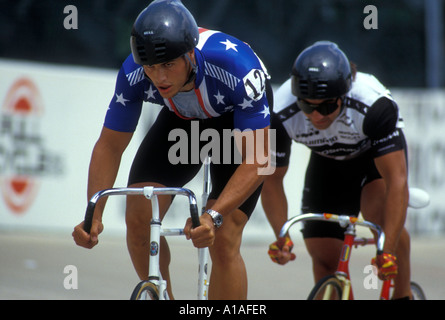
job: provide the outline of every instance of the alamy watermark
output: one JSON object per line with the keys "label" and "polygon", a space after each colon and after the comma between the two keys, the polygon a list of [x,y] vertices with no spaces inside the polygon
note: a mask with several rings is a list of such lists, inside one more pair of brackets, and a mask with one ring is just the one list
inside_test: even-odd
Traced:
{"label": "alamy watermark", "polygon": [[364,269],[363,273],[366,275],[363,280],[363,287],[367,290],[377,290],[378,288],[379,281],[377,267],[374,265],[368,265],[364,267]]}
{"label": "alamy watermark", "polygon": [[72,5],[68,5],[64,7],[63,13],[67,15],[64,19],[63,24],[64,28],[68,30],[73,29],[78,29],[78,11],[76,6]]}
{"label": "alamy watermark", "polygon": [[[274,154],[265,149],[265,146],[269,146],[273,151],[276,144],[276,132],[272,129],[268,130],[268,134],[263,130],[250,131],[244,131],[224,129],[221,137],[219,131],[212,129],[206,129],[199,133],[199,129],[193,128],[200,125],[192,122],[191,137],[188,137],[186,131],[181,129],[175,129],[170,132],[169,141],[179,138],[179,140],[169,151],[168,155],[170,163],[175,164],[184,164],[189,163],[189,156],[190,154],[191,164],[196,164],[202,162],[211,150],[213,163],[220,164],[227,164],[231,163],[242,164],[243,158],[236,148],[232,148],[231,138],[234,137],[237,145],[243,150],[245,150],[244,156],[247,164],[251,164],[255,163],[261,166],[257,173],[261,175],[271,175],[274,171],[274,167],[272,166]],[[64,7],[63,13],[66,15],[63,21],[64,28],[68,30],[76,30],[79,28],[78,21],[78,8],[74,5],[68,5]],[[363,13],[367,15],[363,21],[363,25],[366,30],[378,29],[378,11],[376,6],[372,5],[368,5],[364,7]],[[210,141],[200,150],[199,146],[201,141]],[[190,138],[191,149],[189,154],[188,142]],[[221,156],[221,142],[223,147]],[[265,139],[269,142],[265,145]]]}
{"label": "alamy watermark", "polygon": [[[363,274],[365,275],[363,279],[363,285],[364,289],[369,290],[377,290],[379,282],[377,267],[374,265],[367,265],[364,267]],[[72,265],[66,265],[62,273],[67,274],[64,279],[63,285],[66,290],[78,290],[78,270],[76,266]]]}
{"label": "alamy watermark", "polygon": [[168,154],[169,162],[174,165],[179,164],[196,164],[203,163],[207,155],[211,154],[213,164],[239,164],[243,163],[250,164],[255,164],[259,166],[258,171],[258,175],[270,175],[274,173],[274,155],[270,150],[275,150],[276,142],[276,131],[273,129],[262,129],[241,131],[237,129],[223,129],[222,133],[216,129],[210,128],[200,131],[198,121],[190,121],[190,132],[180,128],[173,129],[169,134],[168,141],[177,141],[170,148]]}
{"label": "alamy watermark", "polygon": [[64,278],[63,285],[66,290],[77,290],[78,288],[78,271],[76,266],[72,265],[66,265],[64,268],[63,273],[68,275]]}
{"label": "alamy watermark", "polygon": [[364,9],[363,14],[368,14],[365,18],[363,22],[363,25],[366,30],[374,29],[377,30],[378,28],[378,10],[376,6],[372,5],[367,5]]}
{"label": "alamy watermark", "polygon": [[[64,7],[63,13],[67,15],[66,16],[63,22],[64,28],[68,30],[74,29],[78,29],[78,8],[74,5],[68,5]],[[376,6],[372,5],[368,5],[364,7],[363,13],[368,15],[364,18],[363,24],[364,28],[368,30],[374,29],[378,29],[378,10]]]}

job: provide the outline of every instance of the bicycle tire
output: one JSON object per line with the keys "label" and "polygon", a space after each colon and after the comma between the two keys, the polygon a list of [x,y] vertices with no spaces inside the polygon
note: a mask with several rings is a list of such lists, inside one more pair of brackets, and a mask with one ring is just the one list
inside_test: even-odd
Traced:
{"label": "bicycle tire", "polygon": [[159,291],[157,286],[153,283],[149,281],[141,281],[135,288],[130,298],[130,300],[159,300]]}
{"label": "bicycle tire", "polygon": [[[310,300],[342,300],[343,287],[342,282],[334,275],[330,275],[325,277],[318,281],[314,287],[311,291],[307,299]],[[327,288],[332,291],[330,293],[324,292]]]}
{"label": "bicycle tire", "polygon": [[410,283],[411,291],[413,295],[413,299],[416,300],[426,300],[426,296],[423,290],[419,284],[415,282],[411,281]]}

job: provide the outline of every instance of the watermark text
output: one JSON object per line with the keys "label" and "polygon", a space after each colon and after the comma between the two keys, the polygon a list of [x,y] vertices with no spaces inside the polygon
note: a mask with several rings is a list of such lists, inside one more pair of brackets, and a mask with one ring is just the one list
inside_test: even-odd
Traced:
{"label": "watermark text", "polygon": [[366,290],[377,290],[379,281],[377,267],[373,265],[368,265],[364,267],[364,271],[362,272],[367,276],[365,276],[363,281],[363,285]]}
{"label": "watermark text", "polygon": [[76,266],[72,265],[66,265],[63,271],[64,274],[69,274],[64,278],[63,285],[66,290],[77,290],[78,288],[78,271]]}
{"label": "watermark text", "polygon": [[199,122],[195,121],[190,121],[190,132],[180,128],[173,129],[169,134],[168,140],[175,142],[170,148],[168,154],[169,162],[174,165],[181,164],[198,164],[204,162],[205,158],[210,154],[214,164],[254,164],[258,165],[258,175],[270,175],[274,173],[273,161],[274,156],[270,151],[270,149],[274,150],[276,145],[276,133],[274,129],[262,129],[241,131],[236,129],[223,129],[222,132],[212,128],[208,128],[201,131],[199,127]]}
{"label": "watermark text", "polygon": [[74,29],[78,30],[78,11],[76,6],[72,5],[68,5],[64,7],[63,13],[68,15],[64,18],[63,24],[64,28],[68,30]]}
{"label": "watermark text", "polygon": [[368,15],[364,18],[363,25],[366,30],[376,29],[375,30],[379,29],[378,28],[378,10],[376,6],[372,5],[367,5],[364,9],[363,13]]}

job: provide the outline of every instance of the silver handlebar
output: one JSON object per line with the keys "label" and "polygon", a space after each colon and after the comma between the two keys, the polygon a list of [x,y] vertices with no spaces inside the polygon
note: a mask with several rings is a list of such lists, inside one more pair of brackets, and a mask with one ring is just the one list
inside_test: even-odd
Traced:
{"label": "silver handlebar", "polygon": [[200,225],[198,208],[197,207],[197,202],[195,194],[191,190],[184,188],[164,188],[146,187],[141,188],[115,188],[102,190],[98,192],[92,197],[88,203],[87,209],[85,214],[84,223],[84,230],[89,233],[91,228],[94,210],[98,200],[103,197],[117,195],[143,195],[149,199],[154,195],[182,195],[187,196],[189,201],[190,207],[190,214],[192,219],[192,223],[194,228],[198,227]]}
{"label": "silver handlebar", "polygon": [[382,254],[385,241],[385,235],[381,227],[378,225],[360,218],[352,217],[344,215],[327,214],[327,213],[322,214],[314,213],[306,213],[294,217],[288,220],[283,226],[280,232],[280,237],[284,237],[288,234],[289,230],[294,224],[298,222],[309,221],[324,221],[338,223],[343,227],[347,227],[349,225],[359,225],[373,230],[377,232],[377,254]]}

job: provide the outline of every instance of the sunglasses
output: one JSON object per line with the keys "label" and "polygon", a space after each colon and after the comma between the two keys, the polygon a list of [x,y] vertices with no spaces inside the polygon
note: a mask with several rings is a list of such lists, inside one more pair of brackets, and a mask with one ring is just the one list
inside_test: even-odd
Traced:
{"label": "sunglasses", "polygon": [[338,105],[338,100],[341,98],[339,97],[334,100],[326,101],[325,101],[319,104],[311,104],[306,101],[302,99],[298,99],[297,102],[298,107],[306,114],[310,114],[315,110],[321,114],[321,115],[326,116],[331,114],[335,111],[336,111],[339,106]]}

